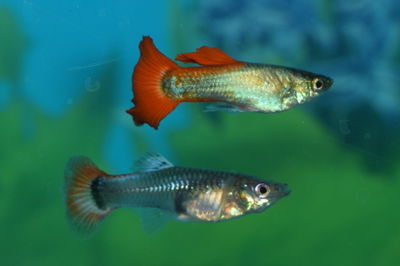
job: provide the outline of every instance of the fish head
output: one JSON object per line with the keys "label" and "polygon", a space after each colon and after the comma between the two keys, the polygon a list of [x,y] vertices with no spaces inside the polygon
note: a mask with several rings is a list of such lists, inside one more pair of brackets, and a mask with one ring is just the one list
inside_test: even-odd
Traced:
{"label": "fish head", "polygon": [[288,109],[294,105],[304,103],[313,98],[319,95],[331,87],[333,83],[333,79],[326,76],[305,71],[294,69],[287,69],[288,72],[285,78],[281,80],[282,89],[280,94],[283,110]]}
{"label": "fish head", "polygon": [[251,211],[256,212],[260,212],[264,210],[273,204],[280,199],[286,196],[291,192],[287,184],[272,182],[262,180],[256,181],[256,180],[247,185],[247,189],[242,192],[243,196],[249,199],[249,206]]}
{"label": "fish head", "polygon": [[231,199],[227,201],[230,204],[226,206],[225,210],[226,216],[234,216],[233,214],[237,213],[239,215],[255,212],[260,212],[264,210],[270,206],[283,197],[287,196],[291,192],[287,184],[277,183],[268,181],[253,179],[243,179],[240,183],[235,185],[235,196]]}

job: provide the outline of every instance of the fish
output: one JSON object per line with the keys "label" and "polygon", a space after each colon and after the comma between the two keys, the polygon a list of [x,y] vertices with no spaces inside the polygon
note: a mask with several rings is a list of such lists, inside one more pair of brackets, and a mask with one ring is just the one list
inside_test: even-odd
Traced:
{"label": "fish", "polygon": [[282,198],[289,194],[290,190],[287,184],[268,181],[242,174],[220,171],[175,166],[159,153],[149,153],[139,159],[136,164],[137,168],[135,172],[126,174],[111,175],[99,169],[88,157],[78,156],[70,158],[65,168],[65,200],[68,220],[74,230],[84,236],[91,236],[104,218],[114,210],[121,208],[132,208],[138,211],[142,219],[142,223],[146,232],[151,233],[155,232],[170,220],[174,220],[186,222],[218,222],[243,216],[247,214],[260,212],[266,209]]}
{"label": "fish", "polygon": [[193,63],[201,66],[182,67],[161,53],[155,46],[151,37],[145,35],[139,45],[140,56],[132,75],[133,107],[126,111],[131,115],[134,122],[137,126],[147,124],[157,130],[160,122],[182,102],[206,102],[210,104],[206,111],[253,112],[269,113],[285,111],[298,104],[302,104],[327,90],[333,83],[333,79],[326,76],[288,67],[238,61],[225,53],[221,49],[204,46],[200,47],[194,52],[178,54],[175,60],[185,63]]}

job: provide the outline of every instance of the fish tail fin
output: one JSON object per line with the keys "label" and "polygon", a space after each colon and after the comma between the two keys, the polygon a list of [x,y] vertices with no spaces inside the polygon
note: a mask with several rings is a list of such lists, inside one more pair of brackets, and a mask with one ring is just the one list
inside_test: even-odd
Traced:
{"label": "fish tail fin", "polygon": [[140,57],[138,62],[134,69],[132,76],[132,86],[134,94],[132,102],[136,105],[127,111],[132,117],[136,125],[148,124],[157,130],[160,121],[172,111],[179,103],[179,101],[171,99],[165,94],[162,88],[162,79],[164,74],[171,69],[178,68],[179,66],[160,52],[155,46],[151,38],[145,35],[139,45],[140,53]]}
{"label": "fish tail fin", "polygon": [[65,168],[65,188],[67,212],[67,216],[70,223],[74,230],[86,237],[90,237],[103,219],[112,210],[104,207],[98,194],[99,178],[109,176],[104,172],[97,168],[91,160],[86,157],[80,156],[78,157],[72,157],[67,164]]}

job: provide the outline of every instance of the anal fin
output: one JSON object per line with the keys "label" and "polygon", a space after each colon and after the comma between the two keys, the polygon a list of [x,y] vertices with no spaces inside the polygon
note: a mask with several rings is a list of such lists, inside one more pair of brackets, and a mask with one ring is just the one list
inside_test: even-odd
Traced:
{"label": "anal fin", "polygon": [[215,102],[207,104],[204,111],[207,112],[228,112],[232,113],[245,112],[253,112],[250,109],[243,106],[231,103],[223,102]]}
{"label": "anal fin", "polygon": [[151,235],[156,233],[157,232],[164,226],[168,223],[168,221],[172,219],[172,215],[166,212],[156,208],[135,208],[135,209],[138,213],[140,217],[143,228],[147,234]]}

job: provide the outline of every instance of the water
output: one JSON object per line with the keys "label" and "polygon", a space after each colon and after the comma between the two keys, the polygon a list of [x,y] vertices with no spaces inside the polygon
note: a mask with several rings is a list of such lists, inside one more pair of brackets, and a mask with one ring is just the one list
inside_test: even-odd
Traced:
{"label": "water", "polygon": [[[398,212],[400,181],[399,94],[400,34],[399,4],[395,1],[341,1],[188,1],[98,1],[94,4],[81,1],[23,1],[3,0],[0,4],[0,181],[0,265],[345,265],[400,265],[400,216]],[[265,212],[226,222],[212,224],[172,222],[155,235],[146,235],[135,212],[127,209],[117,210],[108,217],[92,239],[81,240],[66,223],[63,196],[63,170],[68,158],[74,155],[89,155],[101,168],[113,174],[132,171],[134,160],[147,151],[159,151],[177,165],[240,172],[288,184],[293,192]],[[205,114],[199,104],[182,104],[162,122],[158,132],[147,126],[135,127],[125,111],[131,107],[130,75],[138,56],[138,43],[144,34],[152,36],[158,48],[172,59],[178,53],[191,51],[203,45],[218,46],[240,60],[286,65],[325,74],[335,79],[335,84],[326,94],[305,105],[278,114]]]}

